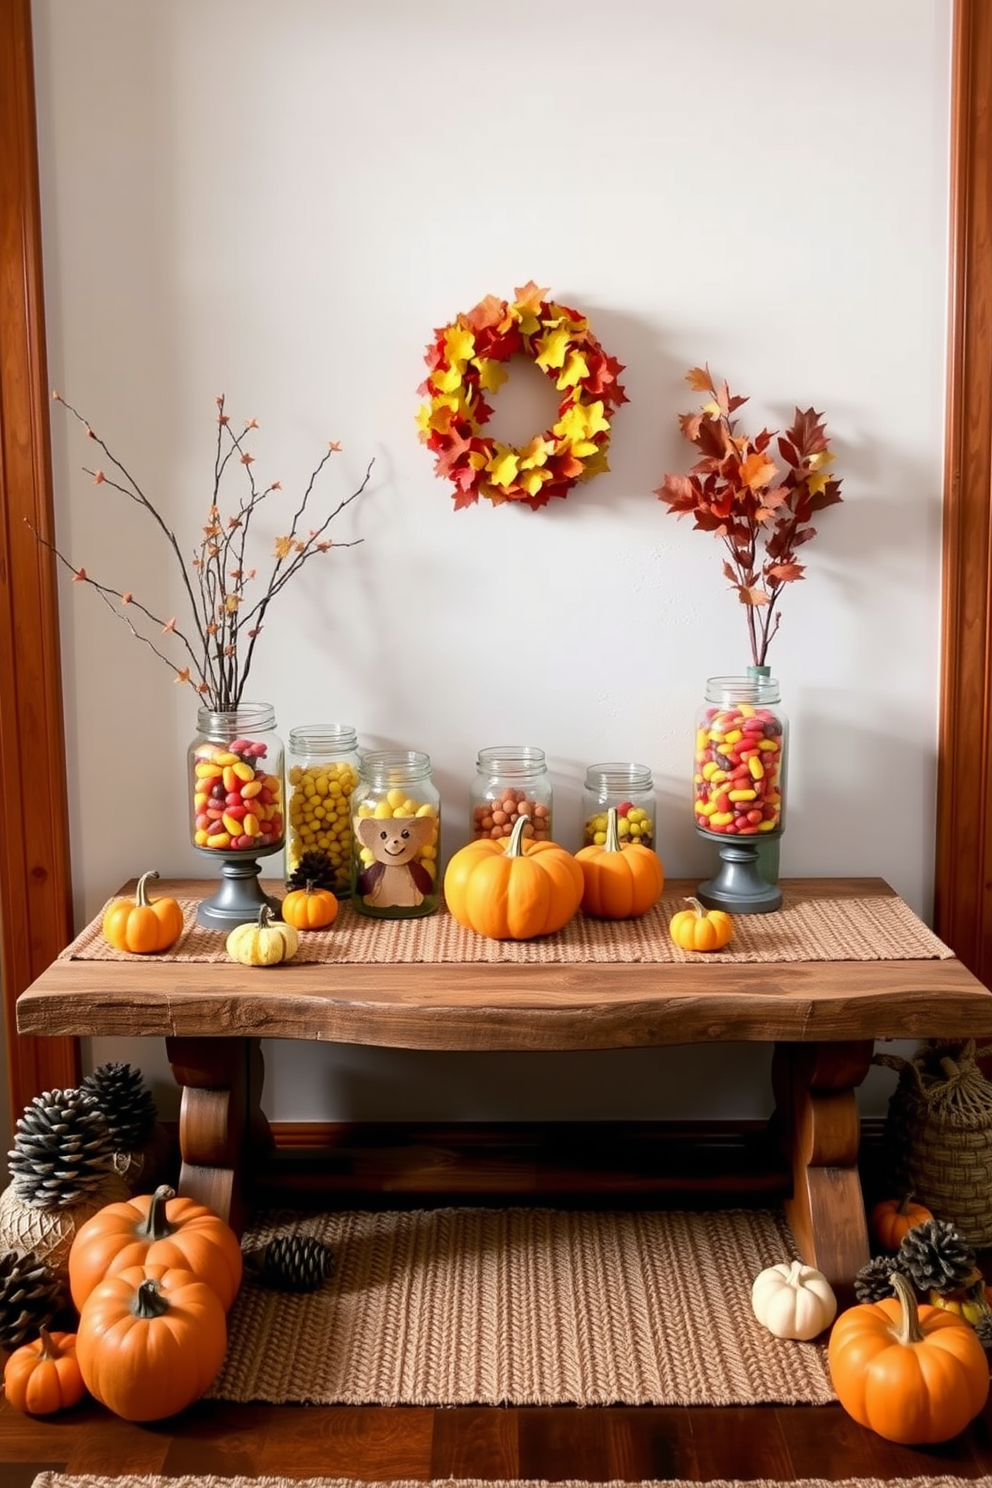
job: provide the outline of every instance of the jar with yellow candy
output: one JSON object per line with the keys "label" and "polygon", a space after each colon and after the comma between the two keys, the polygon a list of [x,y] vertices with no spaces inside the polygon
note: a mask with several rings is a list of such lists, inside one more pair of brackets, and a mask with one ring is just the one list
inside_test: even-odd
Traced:
{"label": "jar with yellow candy", "polygon": [[351,799],[359,781],[360,757],[356,731],[351,724],[307,724],[290,730],[288,745],[287,778],[289,788],[286,857],[286,883],[296,885],[295,875],[304,857],[321,867],[319,882],[340,896],[349,892],[352,866]]}
{"label": "jar with yellow candy", "polygon": [[419,917],[435,912],[440,902],[439,848],[440,844],[440,796],[432,780],[430,756],[417,750],[368,751],[361,759],[359,783],[352,797],[353,866],[352,905],[358,912],[372,917],[395,919]]}

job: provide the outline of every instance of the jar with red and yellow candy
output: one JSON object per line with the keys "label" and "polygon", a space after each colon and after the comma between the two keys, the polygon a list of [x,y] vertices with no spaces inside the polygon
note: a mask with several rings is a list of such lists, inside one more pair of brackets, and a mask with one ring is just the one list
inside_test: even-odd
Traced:
{"label": "jar with red and yellow candy", "polygon": [[285,839],[283,793],[284,750],[277,733],[274,709],[270,704],[248,702],[228,712],[200,708],[197,721],[198,732],[188,750],[192,842],[197,848],[226,857],[236,854],[264,855],[281,849]]}
{"label": "jar with red and yellow candy", "polygon": [[526,815],[525,835],[539,841],[551,840],[552,826],[553,791],[547,768],[545,751],[533,745],[505,745],[480,749],[477,760],[477,774],[470,788],[470,829],[472,839],[488,838],[497,839],[510,837],[519,816]]}
{"label": "jar with red and yellow candy", "polygon": [[781,708],[779,682],[768,675],[713,677],[706,682],[706,702],[697,716],[693,781],[695,821],[698,829],[717,838],[763,838],[780,835],[784,826],[785,784],[787,757],[787,723]]}
{"label": "jar with red and yellow candy", "polygon": [[424,916],[437,910],[440,900],[439,850],[440,846],[440,795],[432,780],[431,760],[425,752],[414,750],[367,751],[361,758],[359,783],[351,799],[353,869],[351,905],[360,913],[378,918],[398,919]]}

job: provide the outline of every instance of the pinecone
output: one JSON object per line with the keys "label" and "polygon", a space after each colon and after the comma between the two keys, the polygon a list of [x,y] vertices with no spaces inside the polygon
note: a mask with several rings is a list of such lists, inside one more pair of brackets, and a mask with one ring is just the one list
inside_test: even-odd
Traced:
{"label": "pinecone", "polygon": [[339,874],[326,850],[318,848],[304,851],[297,866],[289,876],[288,883],[294,889],[305,889],[309,883],[312,887],[328,889],[334,892],[339,881]]}
{"label": "pinecone", "polygon": [[873,1303],[895,1295],[895,1290],[891,1282],[891,1274],[897,1268],[896,1257],[883,1255],[874,1258],[861,1267],[854,1278],[854,1291],[858,1303]]}
{"label": "pinecone", "polygon": [[270,1240],[264,1248],[250,1257],[250,1269],[254,1271],[260,1281],[279,1290],[302,1293],[316,1290],[331,1276],[335,1264],[333,1252],[322,1242],[309,1235],[282,1235]]}
{"label": "pinecone", "polygon": [[106,1118],[91,1094],[78,1089],[48,1091],[33,1099],[17,1122],[13,1149],[8,1155],[13,1196],[28,1206],[40,1209],[54,1209],[68,1207],[103,1186],[112,1170],[113,1146]]}
{"label": "pinecone", "polygon": [[129,1064],[109,1062],[102,1065],[83,1078],[80,1088],[91,1094],[106,1118],[115,1152],[135,1152],[150,1139],[158,1114],[151,1092],[145,1084],[140,1070],[132,1068]]}
{"label": "pinecone", "polygon": [[975,1332],[979,1341],[986,1350],[992,1350],[992,1318],[981,1315],[974,1325]]}
{"label": "pinecone", "polygon": [[974,1272],[976,1261],[975,1253],[959,1230],[950,1221],[930,1220],[909,1230],[901,1242],[896,1255],[897,1268],[904,1272],[917,1290],[923,1293],[933,1290],[943,1293],[961,1286]]}
{"label": "pinecone", "polygon": [[41,1327],[48,1326],[58,1315],[63,1301],[61,1282],[33,1252],[22,1255],[12,1251],[0,1258],[0,1348],[10,1352],[38,1336]]}

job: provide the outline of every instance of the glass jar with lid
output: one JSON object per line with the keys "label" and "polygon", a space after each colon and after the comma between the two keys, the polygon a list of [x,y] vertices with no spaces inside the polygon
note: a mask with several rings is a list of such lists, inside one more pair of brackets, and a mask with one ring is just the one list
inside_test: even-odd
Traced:
{"label": "glass jar with lid", "polygon": [[356,729],[350,724],[331,723],[300,726],[289,731],[287,760],[288,824],[286,855],[286,883],[296,885],[302,871],[312,881],[340,895],[349,891],[352,867],[351,799],[359,780],[360,758]]}
{"label": "glass jar with lid", "polygon": [[358,912],[372,917],[396,919],[424,916],[437,910],[440,900],[440,796],[433,782],[429,754],[414,750],[367,751],[361,758],[359,782],[351,799],[353,839],[352,905]]}
{"label": "glass jar with lid", "polygon": [[483,748],[478,752],[476,776],[470,789],[470,829],[472,839],[510,837],[519,816],[526,815],[528,820],[523,834],[536,840],[552,840],[553,793],[544,750],[531,745],[506,745]]}
{"label": "glass jar with lid", "polygon": [[656,805],[653,780],[650,768],[638,763],[610,762],[591,765],[587,768],[582,796],[583,846],[604,845],[607,832],[607,814],[610,807],[616,808],[618,836],[621,842],[637,842],[652,849],[656,847]]}

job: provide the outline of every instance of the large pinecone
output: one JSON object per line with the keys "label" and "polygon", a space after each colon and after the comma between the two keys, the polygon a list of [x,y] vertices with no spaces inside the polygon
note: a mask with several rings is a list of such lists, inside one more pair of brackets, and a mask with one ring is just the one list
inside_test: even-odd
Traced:
{"label": "large pinecone", "polygon": [[309,885],[334,891],[339,881],[339,873],[326,850],[318,848],[304,851],[297,866],[289,876],[288,883],[294,889],[304,889]]}
{"label": "large pinecone", "polygon": [[905,1235],[896,1254],[896,1268],[907,1274],[914,1287],[923,1293],[933,1290],[943,1293],[959,1287],[972,1275],[976,1264],[975,1253],[959,1230],[949,1221],[934,1219],[913,1227]]}
{"label": "large pinecone", "polygon": [[251,1269],[255,1271],[260,1281],[277,1289],[301,1293],[316,1290],[332,1273],[334,1266],[334,1253],[322,1242],[309,1235],[282,1235],[270,1240],[263,1249],[252,1257]]}
{"label": "large pinecone", "polygon": [[0,1258],[0,1348],[10,1352],[38,1336],[41,1327],[47,1327],[56,1317],[62,1305],[62,1286],[60,1281],[32,1251],[22,1256],[12,1251]]}
{"label": "large pinecone", "polygon": [[895,1256],[883,1256],[874,1258],[861,1267],[854,1278],[854,1290],[857,1301],[861,1303],[874,1303],[895,1295],[895,1289],[891,1281],[892,1272],[898,1268]]}
{"label": "large pinecone", "polygon": [[151,1136],[158,1114],[151,1092],[145,1085],[141,1071],[125,1063],[107,1062],[83,1078],[81,1088],[92,1095],[106,1118],[114,1150],[118,1152],[133,1152],[144,1146]]}
{"label": "large pinecone", "polygon": [[12,1193],[22,1204],[41,1209],[65,1208],[79,1201],[82,1197],[99,1189],[112,1171],[114,1149],[107,1120],[91,1093],[79,1089],[48,1091],[33,1099],[17,1122],[13,1150],[8,1154]]}

